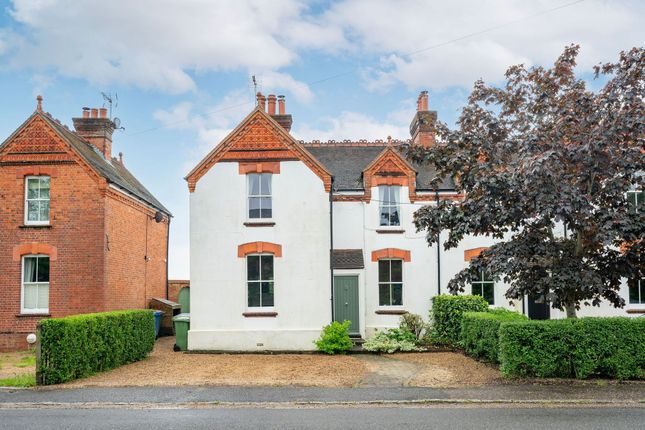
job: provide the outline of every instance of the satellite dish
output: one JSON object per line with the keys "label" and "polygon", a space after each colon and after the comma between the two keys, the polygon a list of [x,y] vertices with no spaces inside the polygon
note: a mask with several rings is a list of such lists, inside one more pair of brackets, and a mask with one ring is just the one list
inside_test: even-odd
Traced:
{"label": "satellite dish", "polygon": [[117,117],[115,117],[112,122],[113,122],[113,126],[115,129],[119,129],[121,126],[121,122],[119,118]]}
{"label": "satellite dish", "polygon": [[163,213],[161,211],[157,211],[155,214],[154,220],[158,223],[160,223],[163,219]]}

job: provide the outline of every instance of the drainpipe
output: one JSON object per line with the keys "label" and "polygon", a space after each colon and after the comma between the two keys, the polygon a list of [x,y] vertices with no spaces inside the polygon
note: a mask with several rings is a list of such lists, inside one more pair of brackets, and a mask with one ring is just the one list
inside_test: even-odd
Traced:
{"label": "drainpipe", "polygon": [[[437,274],[438,290],[438,294],[441,294],[441,252],[440,233],[438,233],[437,238]],[[435,194],[437,205],[439,205],[439,195],[438,190],[435,190]]]}
{"label": "drainpipe", "polygon": [[330,276],[331,278],[330,283],[331,295],[330,293],[331,311],[331,322],[333,322],[335,317],[334,310],[334,279],[333,256],[333,251],[334,247],[333,242],[333,194],[334,178],[332,175],[329,196],[330,223],[329,225],[330,231],[330,255],[329,253],[330,261]]}
{"label": "drainpipe", "polygon": [[170,226],[170,222],[171,218],[170,215],[167,215],[168,219],[167,230],[167,243],[166,250],[167,248],[166,259],[166,292],[165,296],[166,300],[169,300],[169,242]]}

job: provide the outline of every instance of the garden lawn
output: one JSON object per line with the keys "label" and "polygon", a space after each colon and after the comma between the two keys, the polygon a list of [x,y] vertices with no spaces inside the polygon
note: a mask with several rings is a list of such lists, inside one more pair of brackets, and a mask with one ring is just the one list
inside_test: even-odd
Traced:
{"label": "garden lawn", "polygon": [[18,352],[12,352],[0,353],[0,386],[26,387],[35,385],[35,356],[33,352],[29,351],[20,351]]}

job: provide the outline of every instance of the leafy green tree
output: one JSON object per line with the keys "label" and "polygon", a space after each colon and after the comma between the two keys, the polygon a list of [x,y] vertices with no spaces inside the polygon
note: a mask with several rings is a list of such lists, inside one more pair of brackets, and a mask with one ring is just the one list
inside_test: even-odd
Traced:
{"label": "leafy green tree", "polygon": [[409,153],[412,160],[435,164],[439,177],[453,176],[458,191],[464,194],[463,200],[456,202],[445,200],[434,206],[425,206],[414,214],[418,231],[426,230],[429,245],[436,242],[440,231],[449,230],[444,248],[454,248],[466,235],[487,235],[499,240],[449,282],[451,292],[461,291],[482,269],[508,283],[507,299],[521,299],[525,294],[544,295],[554,308],[565,309],[568,317],[574,317],[581,304],[599,305],[603,298],[618,308],[625,305],[618,293],[622,278],[634,279],[645,276],[644,238],[645,234],[645,207],[635,208],[626,197],[626,190],[645,190],[645,48],[635,48],[621,53],[617,62],[595,66],[595,78],[602,88],[593,92],[574,73],[579,46],[567,46],[552,68],[511,66],[505,74],[506,84],[499,88],[477,81],[454,131],[437,122],[437,144],[430,148],[412,147]]}

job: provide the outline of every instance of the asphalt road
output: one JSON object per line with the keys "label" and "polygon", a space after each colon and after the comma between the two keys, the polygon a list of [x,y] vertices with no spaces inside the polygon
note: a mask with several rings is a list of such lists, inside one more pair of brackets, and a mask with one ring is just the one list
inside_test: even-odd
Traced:
{"label": "asphalt road", "polygon": [[491,429],[502,430],[509,429],[538,430],[561,429],[573,430],[606,429],[614,430],[643,428],[645,421],[645,408],[445,408],[441,407],[411,408],[354,407],[356,408],[292,409],[264,409],[260,408],[242,409],[173,409],[151,410],[113,409],[30,409],[0,410],[0,428],[5,429],[131,429],[177,429],[181,428],[244,429],[390,429],[396,428],[413,429]]}

